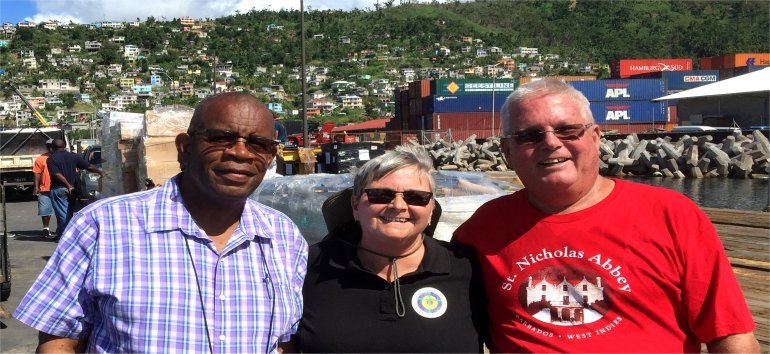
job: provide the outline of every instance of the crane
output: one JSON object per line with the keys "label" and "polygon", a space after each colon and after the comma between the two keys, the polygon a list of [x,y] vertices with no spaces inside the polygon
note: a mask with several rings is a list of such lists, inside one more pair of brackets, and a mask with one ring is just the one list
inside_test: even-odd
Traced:
{"label": "crane", "polygon": [[36,117],[43,127],[49,127],[50,125],[48,122],[37,110],[25,97],[18,89],[17,87],[10,83],[7,83],[6,86],[7,87],[14,91],[14,92],[22,101],[32,112],[35,117]]}

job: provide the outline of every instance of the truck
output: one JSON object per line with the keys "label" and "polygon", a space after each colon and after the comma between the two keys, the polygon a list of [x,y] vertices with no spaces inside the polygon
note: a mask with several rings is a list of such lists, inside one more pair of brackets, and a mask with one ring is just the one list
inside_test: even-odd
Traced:
{"label": "truck", "polygon": [[36,128],[21,128],[5,130],[0,130],[0,183],[8,194],[17,193],[31,193],[34,186],[34,174],[32,170],[36,158],[47,152],[46,141],[50,139],[62,139],[68,141],[65,133],[61,128],[38,127]]}

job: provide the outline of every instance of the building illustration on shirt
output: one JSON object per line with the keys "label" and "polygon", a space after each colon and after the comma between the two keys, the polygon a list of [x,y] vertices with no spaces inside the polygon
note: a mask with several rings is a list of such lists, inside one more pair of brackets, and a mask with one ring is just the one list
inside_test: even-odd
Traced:
{"label": "building illustration on shirt", "polygon": [[533,281],[533,277],[529,276],[526,288],[526,304],[528,312],[536,319],[543,322],[561,326],[571,326],[594,322],[602,318],[607,304],[604,297],[604,290],[601,277],[596,277],[595,283],[590,282],[584,275],[580,281],[569,282],[566,276],[561,276],[561,281],[550,281],[544,274],[539,281]]}

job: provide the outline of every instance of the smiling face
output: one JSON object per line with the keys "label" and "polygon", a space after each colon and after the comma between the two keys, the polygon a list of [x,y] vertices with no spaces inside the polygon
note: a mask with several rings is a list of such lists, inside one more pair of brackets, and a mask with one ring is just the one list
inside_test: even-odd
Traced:
{"label": "smiling face", "polygon": [[[388,204],[374,204],[369,201],[367,196],[364,192],[361,196],[352,198],[353,212],[355,218],[360,222],[362,230],[362,245],[366,245],[376,250],[386,250],[411,245],[428,225],[434,208],[434,200],[425,206],[407,205],[401,194],[397,194],[395,198]],[[397,192],[412,191],[431,191],[428,174],[415,166],[409,166],[392,171],[380,179],[370,182],[364,189],[377,188],[390,189]]]}
{"label": "smiling face", "polygon": [[[576,140],[560,140],[552,133],[545,133],[545,140],[532,144],[519,144],[510,139],[506,139],[503,148],[506,157],[527,189],[536,195],[560,194],[567,198],[571,195],[582,195],[592,187],[598,176],[600,132],[598,125],[592,125]],[[591,118],[583,116],[581,108],[577,101],[565,94],[547,94],[532,97],[522,103],[513,111],[508,134],[527,129],[550,131],[567,125],[591,123]]]}
{"label": "smiling face", "polygon": [[[184,170],[183,191],[191,191],[185,197],[194,195],[195,200],[209,200],[213,202],[227,200],[245,200],[260,184],[270,163],[275,156],[275,152],[257,153],[247,147],[245,139],[239,139],[231,146],[222,146],[208,142],[204,136],[197,134],[193,135],[181,134],[177,138],[177,145],[182,166]],[[272,115],[255,97],[245,94],[224,94],[216,97],[200,105],[191,125],[191,130],[215,129],[231,131],[240,136],[245,137],[255,135],[272,140],[275,134]]]}

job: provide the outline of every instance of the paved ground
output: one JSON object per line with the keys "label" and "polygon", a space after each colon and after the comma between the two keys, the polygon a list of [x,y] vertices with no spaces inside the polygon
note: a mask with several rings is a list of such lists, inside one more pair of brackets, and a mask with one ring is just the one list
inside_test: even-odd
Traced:
{"label": "paved ground", "polygon": [[[23,200],[21,201],[8,201],[6,207],[8,242],[12,281],[11,295],[7,301],[0,304],[9,314],[14,311],[42,269],[57,244],[42,237],[42,226],[40,218],[37,214],[37,201]],[[12,318],[0,318],[0,353],[34,353],[37,342],[37,331]],[[55,218],[51,219],[51,228],[55,229]],[[0,207],[0,222],[2,218],[2,207]],[[0,233],[2,233],[2,224],[0,224]]]}

